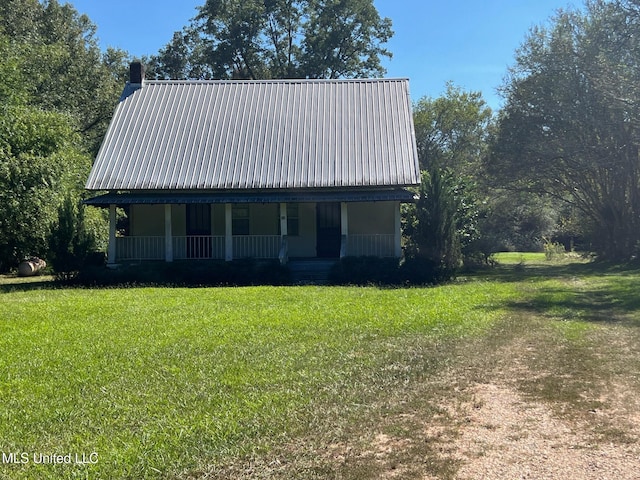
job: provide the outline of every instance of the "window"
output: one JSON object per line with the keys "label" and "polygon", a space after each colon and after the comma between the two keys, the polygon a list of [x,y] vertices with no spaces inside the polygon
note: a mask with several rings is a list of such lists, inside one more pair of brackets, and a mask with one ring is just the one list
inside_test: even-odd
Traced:
{"label": "window", "polygon": [[[299,236],[299,205],[296,203],[287,204],[287,232],[288,236]],[[281,225],[278,217],[278,234],[281,234]]]}
{"label": "window", "polygon": [[232,212],[232,235],[249,235],[250,231],[249,226],[249,205],[233,205]]}

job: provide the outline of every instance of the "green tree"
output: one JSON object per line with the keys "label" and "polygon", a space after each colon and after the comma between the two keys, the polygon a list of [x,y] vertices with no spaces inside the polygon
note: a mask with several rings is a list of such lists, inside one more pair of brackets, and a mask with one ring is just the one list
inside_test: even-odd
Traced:
{"label": "green tree", "polygon": [[584,10],[561,11],[552,20],[548,28],[534,28],[517,54],[516,62],[504,87],[506,103],[499,120],[499,126],[488,165],[493,175],[510,188],[546,195],[566,203],[583,217],[590,228],[592,244],[603,258],[626,259],[637,253],[640,236],[640,159],[638,153],[640,123],[638,89],[640,77],[640,4],[636,1],[613,1],[595,0],[587,3]]}
{"label": "green tree", "polygon": [[55,111],[69,115],[74,127],[78,131],[87,150],[95,154],[99,147],[120,94],[126,77],[128,55],[124,52],[112,49],[102,54],[97,42],[95,26],[86,15],[81,15],[69,4],[61,4],[55,0],[0,0],[0,32],[8,40],[14,58],[18,58],[23,74],[21,78],[30,105],[49,111]]}
{"label": "green tree", "polygon": [[90,157],[79,147],[82,143],[73,118],[70,114],[44,109],[40,106],[31,104],[32,92],[23,67],[28,60],[21,56],[21,52],[13,47],[11,39],[0,34],[0,272],[15,266],[23,257],[34,255],[48,258],[49,236],[58,221],[58,209],[66,195],[79,199],[91,162]]}
{"label": "green tree", "polygon": [[61,114],[23,106],[4,106],[0,112],[0,271],[16,265],[23,257],[31,255],[46,256],[48,241],[52,226],[57,217],[57,208],[60,203],[62,193],[66,190],[77,190],[79,180],[85,176],[91,161],[75,147],[79,139],[67,117]]}
{"label": "green tree", "polygon": [[421,169],[429,171],[446,168],[465,178],[476,178],[482,166],[482,158],[486,155],[488,134],[492,121],[492,112],[482,97],[481,92],[466,92],[448,82],[445,95],[434,99],[427,97],[420,99],[414,106],[414,121],[418,153]]}
{"label": "green tree", "polygon": [[388,18],[381,18],[371,0],[207,0],[191,23],[180,32],[175,33],[170,43],[151,59],[149,70],[159,78],[240,78],[253,79],[276,78],[328,78],[378,76],[385,73],[380,57],[392,56],[383,46],[392,35],[391,22]]}
{"label": "green tree", "polygon": [[456,193],[455,181],[451,175],[443,174],[437,168],[431,172],[423,172],[417,202],[405,212],[405,233],[408,239],[405,251],[409,257],[426,259],[436,265],[437,279],[442,280],[450,278],[460,266],[462,261],[462,245],[460,231],[460,198]]}
{"label": "green tree", "polygon": [[[445,95],[434,99],[427,97],[420,99],[414,106],[413,112],[419,161],[425,183],[422,188],[429,187],[429,192],[421,192],[415,215],[419,229],[414,231],[422,240],[416,241],[422,251],[426,248],[424,228],[438,227],[431,233],[436,250],[446,247],[451,248],[451,252],[441,252],[434,257],[451,258],[455,260],[444,262],[450,268],[465,256],[473,255],[473,250],[478,249],[480,206],[485,195],[482,171],[482,157],[486,154],[488,133],[492,123],[492,113],[479,92],[466,92],[448,82]],[[433,220],[445,218],[449,214],[453,219],[453,230],[442,229],[443,223]],[[455,208],[455,212],[448,214],[447,208]],[[456,237],[454,242],[450,235]]]}

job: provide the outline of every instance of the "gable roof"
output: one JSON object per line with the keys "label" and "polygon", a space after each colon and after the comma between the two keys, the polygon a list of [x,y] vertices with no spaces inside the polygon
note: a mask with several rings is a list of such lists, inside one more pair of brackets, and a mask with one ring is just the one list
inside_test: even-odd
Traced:
{"label": "gable roof", "polygon": [[262,81],[145,81],[140,89],[128,84],[115,112],[86,184],[89,190],[284,189],[334,187],[392,187],[419,184],[419,171],[407,79],[381,79],[376,80],[284,80]]}

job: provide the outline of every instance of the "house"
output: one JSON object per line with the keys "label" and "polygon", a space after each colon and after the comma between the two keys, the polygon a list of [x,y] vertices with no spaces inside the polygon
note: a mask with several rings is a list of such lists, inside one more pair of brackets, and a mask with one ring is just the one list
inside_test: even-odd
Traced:
{"label": "house", "polygon": [[[368,255],[394,257],[401,256],[400,204],[414,199],[406,187],[418,184],[420,179],[407,79],[216,81],[152,81],[144,79],[144,70],[138,62],[131,65],[131,77],[124,90],[85,186],[96,195],[85,203],[110,209],[109,264],[137,260],[279,258],[284,264],[290,258],[333,258]],[[124,234],[116,229],[116,207],[126,208],[129,224]]]}

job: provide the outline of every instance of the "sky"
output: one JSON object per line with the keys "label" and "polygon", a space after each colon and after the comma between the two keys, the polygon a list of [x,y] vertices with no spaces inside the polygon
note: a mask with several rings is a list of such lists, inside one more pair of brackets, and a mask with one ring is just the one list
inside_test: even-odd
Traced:
{"label": "sky", "polygon": [[[531,27],[545,24],[559,8],[576,5],[566,0],[373,0],[381,16],[392,19],[394,35],[386,46],[393,54],[392,59],[382,61],[389,78],[409,78],[411,96],[414,102],[424,97],[436,98],[444,94],[448,81],[467,91],[480,91],[490,107],[496,111],[503,103],[497,91],[514,60],[515,51],[523,42]],[[125,50],[133,56],[153,55],[170,41],[174,32],[182,29],[197,12],[197,8],[206,0],[67,0],[81,13],[86,14],[97,27],[97,36],[102,48],[115,47]]]}

